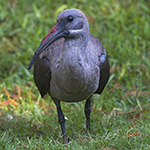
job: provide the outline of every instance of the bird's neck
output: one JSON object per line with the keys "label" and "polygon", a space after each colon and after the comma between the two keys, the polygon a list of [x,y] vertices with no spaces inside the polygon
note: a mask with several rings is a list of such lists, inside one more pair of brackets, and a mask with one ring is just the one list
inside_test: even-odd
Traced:
{"label": "bird's neck", "polygon": [[77,55],[84,55],[86,51],[88,42],[88,37],[89,39],[88,35],[84,35],[80,34],[81,35],[77,35],[76,37],[66,39],[64,43],[64,50],[68,52],[69,53],[73,53],[74,56],[76,52]]}

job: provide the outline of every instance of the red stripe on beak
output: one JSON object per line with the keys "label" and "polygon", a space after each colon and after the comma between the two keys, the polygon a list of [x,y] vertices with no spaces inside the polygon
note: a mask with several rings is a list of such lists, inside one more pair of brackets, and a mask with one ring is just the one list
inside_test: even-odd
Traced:
{"label": "red stripe on beak", "polygon": [[48,39],[46,38],[48,38],[50,34],[53,34],[57,31],[56,26],[57,28],[57,23],[51,30],[48,34],[42,41],[41,43],[46,42],[44,41]]}

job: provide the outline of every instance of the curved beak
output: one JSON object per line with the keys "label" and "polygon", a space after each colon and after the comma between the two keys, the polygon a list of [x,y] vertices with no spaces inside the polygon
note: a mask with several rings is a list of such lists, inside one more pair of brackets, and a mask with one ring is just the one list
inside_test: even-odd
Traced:
{"label": "curved beak", "polygon": [[30,62],[29,67],[28,65],[28,69],[30,69],[38,57],[43,51],[47,49],[47,47],[51,45],[51,44],[57,40],[62,37],[67,37],[65,36],[69,35],[69,32],[65,29],[62,21],[58,23],[57,23],[48,34],[42,41],[39,47],[35,53],[31,61]]}

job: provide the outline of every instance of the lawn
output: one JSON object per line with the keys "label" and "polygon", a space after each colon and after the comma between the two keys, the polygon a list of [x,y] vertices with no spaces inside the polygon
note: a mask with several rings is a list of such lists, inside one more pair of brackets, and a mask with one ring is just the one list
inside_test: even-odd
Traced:
{"label": "lawn", "polygon": [[[62,1],[56,0],[35,0],[32,2],[29,0],[24,1],[10,0],[9,2],[0,0],[0,91],[0,149],[4,149],[8,150],[15,149],[31,149],[35,150],[64,149],[92,149],[116,150],[123,149],[150,149],[150,58],[150,2],[147,0],[128,0],[124,1],[114,0],[94,0],[96,1],[86,0],[77,1],[67,0]],[[86,133],[85,118],[84,109],[85,101],[77,103],[62,103],[62,109],[66,118],[66,130],[69,141],[66,145],[62,143],[61,129],[58,121],[56,108],[51,98],[47,95],[42,99],[37,89],[33,80],[33,66],[30,72],[27,68],[34,53],[37,49],[42,39],[47,35],[51,28],[55,25],[57,16],[60,12],[69,8],[77,8],[84,12],[88,19],[90,27],[90,32],[99,39],[107,51],[110,63],[111,71],[110,79],[105,89],[101,95],[93,95],[92,100],[91,127],[91,131],[92,137]]]}

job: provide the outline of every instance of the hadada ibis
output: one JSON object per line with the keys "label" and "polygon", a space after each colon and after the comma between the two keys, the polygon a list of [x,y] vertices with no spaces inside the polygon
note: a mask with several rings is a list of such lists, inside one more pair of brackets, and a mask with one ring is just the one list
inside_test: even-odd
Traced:
{"label": "hadada ibis", "polygon": [[86,128],[89,133],[90,131],[90,124],[91,102],[91,96],[96,93],[101,94],[105,86],[108,81],[110,73],[110,68],[109,63],[106,52],[100,41],[95,37],[89,33],[89,26],[88,21],[86,17],[80,10],[76,9],[67,9],[59,14],[57,18],[57,23],[48,34],[42,41],[39,47],[35,53],[29,65],[28,69],[30,69],[34,62],[34,80],[37,87],[42,97],[48,93],[53,100],[57,108],[58,117],[62,132],[63,138],[63,142],[66,143],[67,139],[65,128],[65,118],[61,108],[60,101],[67,102],[77,102],[82,101],[86,99],[85,109],[86,121]]}

